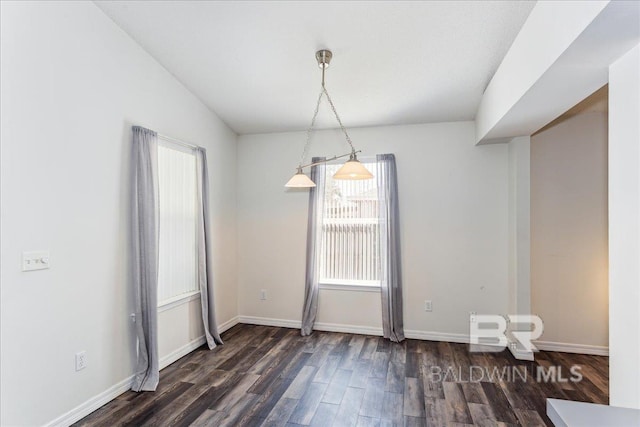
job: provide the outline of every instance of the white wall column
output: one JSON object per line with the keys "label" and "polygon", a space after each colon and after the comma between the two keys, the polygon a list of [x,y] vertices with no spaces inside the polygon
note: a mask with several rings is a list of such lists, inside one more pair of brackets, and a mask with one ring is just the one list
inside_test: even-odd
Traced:
{"label": "white wall column", "polygon": [[[508,278],[509,300],[508,307],[510,315],[522,315],[531,313],[530,272],[530,136],[512,138],[508,145],[509,183],[508,189],[509,193],[508,217],[509,221],[509,273]],[[517,359],[533,360],[533,354],[522,349],[512,349],[512,352]],[[513,324],[511,330],[529,330],[529,325]]]}
{"label": "white wall column", "polygon": [[609,290],[610,405],[640,408],[640,315],[640,110],[640,44],[612,64],[609,69]]}
{"label": "white wall column", "polygon": [[509,205],[510,231],[510,237],[513,247],[513,261],[510,266],[513,276],[510,281],[513,285],[512,305],[513,314],[530,314],[531,310],[530,295],[530,136],[513,138],[509,144],[509,167],[510,181],[509,185],[510,197]]}

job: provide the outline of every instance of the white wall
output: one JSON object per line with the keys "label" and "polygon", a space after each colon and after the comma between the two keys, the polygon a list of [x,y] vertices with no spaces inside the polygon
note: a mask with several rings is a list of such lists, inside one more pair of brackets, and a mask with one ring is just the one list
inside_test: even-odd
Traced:
{"label": "white wall", "polygon": [[[131,125],[137,124],[208,148],[214,242],[215,290],[217,317],[221,323],[237,315],[235,189],[236,135],[100,11],[92,2],[1,2],[1,264],[1,345],[1,425],[40,425],[50,421],[131,376],[135,356],[133,330],[128,314],[132,311],[132,294],[128,286],[127,268],[128,180]],[[51,250],[50,270],[21,273],[21,252],[40,249]],[[86,349],[89,367],[79,372],[74,371],[74,353]]]}
{"label": "white wall", "polygon": [[531,288],[533,311],[543,319],[545,328],[541,342],[599,347],[605,349],[608,345],[608,237],[607,200],[607,114],[603,112],[592,112],[571,117],[531,137]]}
{"label": "white wall", "polygon": [[[505,313],[507,308],[508,238],[507,210],[508,188],[507,145],[474,146],[474,122],[461,122],[407,126],[363,128],[350,130],[355,145],[367,156],[383,153],[396,153],[398,171],[404,284],[405,330],[446,333],[449,339],[468,335],[469,310],[481,313]],[[304,132],[240,136],[238,151],[238,283],[240,316],[300,321],[304,289],[308,191],[285,191],[284,184],[295,170],[305,139]],[[354,291],[320,290],[318,322],[381,329],[380,294]],[[334,155],[349,151],[339,131],[328,130],[315,133],[310,155]],[[425,299],[433,299],[433,313],[424,312]],[[260,289],[267,289],[267,301],[259,301]]]}
{"label": "white wall", "polygon": [[609,302],[610,398],[611,405],[640,408],[640,303],[640,121],[640,48],[639,44],[611,65],[609,77]]}

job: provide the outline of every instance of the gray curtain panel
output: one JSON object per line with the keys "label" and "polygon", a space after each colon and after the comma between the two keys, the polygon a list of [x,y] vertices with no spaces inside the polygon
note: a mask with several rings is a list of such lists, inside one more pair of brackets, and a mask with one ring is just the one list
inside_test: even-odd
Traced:
{"label": "gray curtain panel", "polygon": [[215,315],[215,309],[213,291],[209,292],[213,285],[213,277],[211,263],[211,238],[209,208],[209,199],[208,172],[206,154],[206,150],[199,147],[196,151],[198,180],[198,189],[197,193],[199,206],[198,213],[198,236],[197,240],[198,248],[197,254],[198,266],[197,274],[201,295],[202,318],[208,347],[212,349],[218,345],[223,343],[219,335]]}
{"label": "gray curtain panel", "polygon": [[[318,242],[320,242],[322,227],[321,225],[324,205],[325,179],[326,168],[324,163],[312,167],[310,177],[317,186],[310,189],[309,198],[306,261],[305,293],[302,317],[301,335],[306,336],[311,334],[316,318],[318,302],[318,296],[319,254],[317,250]],[[313,157],[312,162],[325,160],[324,156],[320,158]]]}
{"label": "gray curtain panel", "polygon": [[383,334],[393,342],[404,341],[402,282],[399,219],[398,194],[397,178],[395,156],[391,154],[382,154],[377,156],[376,176],[378,187],[380,229],[380,240],[382,273],[381,290]]}
{"label": "gray curtain panel", "polygon": [[158,258],[159,254],[158,249],[159,234],[158,227],[158,194],[157,133],[137,126],[133,128],[132,175],[131,231],[133,283],[135,291],[135,322],[138,341],[138,361],[132,387],[133,391],[155,391],[159,378],[159,362],[157,332],[158,325],[157,320]]}

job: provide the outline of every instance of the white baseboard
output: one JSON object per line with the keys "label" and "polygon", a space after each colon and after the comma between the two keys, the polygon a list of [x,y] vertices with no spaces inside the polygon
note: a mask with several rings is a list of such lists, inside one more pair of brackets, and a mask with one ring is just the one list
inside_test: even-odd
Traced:
{"label": "white baseboard", "polygon": [[450,333],[446,333],[429,331],[409,330],[405,330],[405,337],[409,339],[413,339],[433,341],[441,341],[459,343],[469,343],[470,341],[469,335],[464,334]]}
{"label": "white baseboard", "polygon": [[239,318],[239,316],[236,316],[232,318],[225,322],[224,322],[218,326],[218,333],[221,334],[226,331],[230,329],[234,326],[240,323]]}
{"label": "white baseboard", "polygon": [[47,427],[66,427],[78,421],[117,397],[131,388],[132,382],[134,377],[133,375],[116,384],[103,392],[93,397],[76,407],[52,421],[46,424]]}
{"label": "white baseboard", "polygon": [[183,357],[190,353],[201,346],[206,342],[205,336],[202,335],[181,347],[166,355],[160,358],[159,365],[159,369],[161,370],[166,367]]}
{"label": "white baseboard", "polygon": [[269,318],[250,316],[241,316],[238,316],[239,323],[246,324],[280,327],[297,329],[301,327],[301,321],[283,319]]}
{"label": "white baseboard", "polygon": [[[204,335],[203,335],[177,349],[160,359],[159,364],[160,369],[164,368],[190,353],[207,342]],[[221,334],[239,323],[239,317],[236,316],[231,319],[223,323],[218,326],[218,333]]]}
{"label": "white baseboard", "polygon": [[324,331],[346,333],[365,335],[383,336],[383,332],[382,328],[372,327],[367,326],[349,325],[328,323],[320,322],[316,322],[314,326],[314,330]]}
{"label": "white baseboard", "polygon": [[584,354],[604,356],[609,356],[609,348],[605,346],[601,346],[567,343],[543,341],[536,341],[532,343],[540,350]]}
{"label": "white baseboard", "polygon": [[[313,330],[347,333],[366,335],[373,335],[382,336],[382,329],[380,328],[364,326],[339,324],[316,322]],[[268,326],[281,327],[297,329],[301,329],[301,321],[297,320],[278,319],[250,316],[239,316],[239,323]]]}
{"label": "white baseboard", "polygon": [[[313,330],[336,332],[379,336],[383,335],[382,328],[376,327],[353,325],[316,322]],[[405,330],[405,337],[411,339],[454,342],[459,343],[469,343],[469,336],[464,334],[446,333],[427,331],[409,330]],[[249,316],[239,316],[239,323],[269,326],[292,328],[299,329],[301,326],[301,321],[295,320],[279,319]]]}

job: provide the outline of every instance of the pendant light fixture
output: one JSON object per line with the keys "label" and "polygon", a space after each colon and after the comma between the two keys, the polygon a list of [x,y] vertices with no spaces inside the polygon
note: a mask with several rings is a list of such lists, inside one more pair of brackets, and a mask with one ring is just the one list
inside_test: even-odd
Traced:
{"label": "pendant light fixture", "polygon": [[[357,154],[360,150],[356,151],[350,138],[340,118],[325,86],[325,71],[328,67],[332,58],[332,52],[328,50],[319,50],[315,55],[319,66],[322,71],[322,81],[320,94],[319,94],[311,124],[307,130],[306,135],[306,143],[298,166],[295,174],[285,185],[285,187],[292,188],[308,188],[316,185],[308,176],[304,174],[303,169],[309,167],[349,156],[349,160],[333,175],[333,179],[356,180],[370,179],[374,176],[357,160]],[[320,104],[323,96],[326,98],[337,121],[351,149],[350,153],[332,157],[322,161],[303,165],[309,146],[312,133],[318,113]]]}

